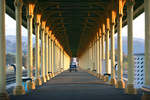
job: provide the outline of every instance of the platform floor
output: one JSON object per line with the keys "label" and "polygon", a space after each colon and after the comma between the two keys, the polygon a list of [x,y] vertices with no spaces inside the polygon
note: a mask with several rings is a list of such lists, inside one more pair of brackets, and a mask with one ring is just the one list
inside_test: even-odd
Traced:
{"label": "platform floor", "polygon": [[92,75],[82,70],[77,71],[79,72],[71,72],[66,71],[57,76],[41,86],[37,86],[35,90],[31,90],[26,93],[26,95],[22,96],[16,96],[10,95],[10,100],[141,100],[141,93],[142,92],[138,91],[138,95],[125,95],[124,90],[125,89],[117,89],[113,86],[111,86],[107,83]]}

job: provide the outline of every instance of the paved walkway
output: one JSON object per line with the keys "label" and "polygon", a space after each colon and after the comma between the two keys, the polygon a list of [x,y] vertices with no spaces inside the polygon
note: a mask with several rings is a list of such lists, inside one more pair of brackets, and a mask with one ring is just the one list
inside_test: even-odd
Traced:
{"label": "paved walkway", "polygon": [[41,86],[37,86],[35,90],[31,90],[23,96],[15,96],[11,95],[10,98],[10,100],[140,100],[141,96],[141,92],[137,95],[125,95],[124,93],[124,89],[117,89],[113,86],[108,85],[108,83],[107,83],[102,80],[101,80],[82,70],[77,71],[79,72],[71,72],[66,71],[57,76]]}

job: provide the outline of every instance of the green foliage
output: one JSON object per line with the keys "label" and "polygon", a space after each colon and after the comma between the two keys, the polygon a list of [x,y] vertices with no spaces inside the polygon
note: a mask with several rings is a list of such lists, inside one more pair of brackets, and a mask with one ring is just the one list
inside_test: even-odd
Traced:
{"label": "green foliage", "polygon": [[22,66],[25,66],[26,69],[27,63],[27,55],[23,55],[22,58]]}
{"label": "green foliage", "polygon": [[15,55],[8,53],[6,55],[6,64],[12,64],[13,62],[13,65],[16,61],[16,59]]}

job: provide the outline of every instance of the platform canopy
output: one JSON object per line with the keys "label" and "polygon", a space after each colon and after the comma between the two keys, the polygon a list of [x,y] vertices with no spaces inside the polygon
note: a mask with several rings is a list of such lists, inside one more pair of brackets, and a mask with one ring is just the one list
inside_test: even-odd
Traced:
{"label": "platform canopy", "polygon": [[[82,55],[82,54],[89,45],[93,40],[96,35],[99,31],[99,27],[101,27],[101,21],[106,18],[105,17],[106,13],[110,13],[109,9],[112,4],[112,2],[116,2],[118,0],[33,0],[31,1],[36,1],[35,8],[36,12],[41,13],[42,15],[42,20],[46,20],[46,24],[50,27],[50,29],[57,39],[64,49],[70,56],[74,57],[78,56],[78,57]],[[135,0],[134,11],[134,19],[144,11],[143,4],[144,0]],[[14,0],[6,0],[6,13],[15,19],[15,13]],[[23,12],[22,16],[23,18],[22,22],[23,26],[27,27],[26,10],[24,5],[23,8]],[[123,26],[125,26],[127,22],[126,23],[127,13],[127,8],[126,4],[125,4],[123,12]]]}

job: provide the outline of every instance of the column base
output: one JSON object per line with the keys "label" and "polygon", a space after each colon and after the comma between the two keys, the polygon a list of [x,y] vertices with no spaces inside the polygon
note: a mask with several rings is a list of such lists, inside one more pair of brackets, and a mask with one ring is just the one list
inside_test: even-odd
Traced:
{"label": "column base", "polygon": [[116,79],[115,78],[111,78],[109,82],[109,85],[116,85]]}
{"label": "column base", "polygon": [[109,76],[105,75],[107,76],[104,76],[104,81],[107,82],[109,81]]}
{"label": "column base", "polygon": [[101,76],[100,79],[104,80],[104,76]]}
{"label": "column base", "polygon": [[117,81],[117,85],[116,83],[115,88],[125,88],[125,84],[123,80],[119,81]]}
{"label": "column base", "polygon": [[46,80],[50,80],[50,79],[49,75],[45,75],[46,79]]}
{"label": "column base", "polygon": [[7,93],[0,93],[0,100],[10,100],[8,97]]}
{"label": "column base", "polygon": [[52,75],[53,79],[55,76],[55,74],[53,72]]}
{"label": "column base", "polygon": [[128,84],[126,89],[125,87],[125,94],[135,94],[136,96],[137,92],[137,89],[135,89],[133,84]]}
{"label": "column base", "polygon": [[35,79],[34,83],[36,84],[34,85],[42,85],[42,82],[40,78],[36,79]]}
{"label": "column base", "polygon": [[101,76],[101,74],[98,74],[98,78],[102,77]]}
{"label": "column base", "polygon": [[35,85],[34,82],[27,82],[27,89],[35,89]]}
{"label": "column base", "polygon": [[47,81],[45,76],[41,76],[40,78],[42,82],[46,83]]}
{"label": "column base", "polygon": [[150,100],[150,94],[145,93],[144,92],[142,97],[141,95],[141,100]]}
{"label": "column base", "polygon": [[13,95],[25,95],[25,90],[23,86],[21,85],[16,85],[13,90]]}
{"label": "column base", "polygon": [[52,74],[50,72],[49,74],[49,78],[51,79],[52,78]]}

